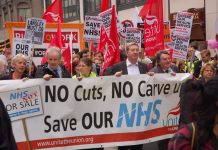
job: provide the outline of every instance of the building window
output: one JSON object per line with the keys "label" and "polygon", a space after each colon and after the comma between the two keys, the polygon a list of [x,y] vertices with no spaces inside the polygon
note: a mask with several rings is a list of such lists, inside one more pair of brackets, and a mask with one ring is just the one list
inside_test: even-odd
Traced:
{"label": "building window", "polygon": [[118,10],[122,10],[126,9],[133,8],[136,6],[140,6],[144,5],[147,0],[117,0],[117,6]]}
{"label": "building window", "polygon": [[31,10],[28,4],[26,3],[19,3],[17,8],[18,10],[18,16],[16,17],[20,18],[21,15],[24,22],[25,21],[27,20],[25,19],[31,18]]}
{"label": "building window", "polygon": [[80,19],[79,10],[79,0],[63,0],[62,3],[63,1],[62,5],[63,3],[63,13],[64,19],[66,22],[71,21],[77,20]]}
{"label": "building window", "polygon": [[0,14],[0,28],[4,28],[3,27],[2,14],[1,16]]}
{"label": "building window", "polygon": [[45,0],[45,4],[46,8],[47,9],[52,2],[52,0]]}
{"label": "building window", "polygon": [[86,15],[95,16],[99,14],[101,7],[100,9],[101,5],[101,0],[85,0],[84,3],[84,14]]}

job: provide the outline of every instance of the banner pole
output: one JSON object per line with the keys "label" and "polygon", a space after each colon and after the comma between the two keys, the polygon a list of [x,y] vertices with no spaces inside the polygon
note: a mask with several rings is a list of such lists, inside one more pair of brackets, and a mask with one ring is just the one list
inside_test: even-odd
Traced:
{"label": "banner pole", "polygon": [[26,119],[24,119],[26,118],[22,119],[22,122],[24,129],[25,136],[27,141],[28,149],[28,150],[32,150],[31,147],[28,133],[26,123]]}
{"label": "banner pole", "polygon": [[34,48],[34,44],[32,44],[32,50],[31,48],[32,52],[30,59],[29,69],[29,73],[28,73],[30,77],[31,75],[31,73],[32,69],[31,71],[32,67],[33,58]]}

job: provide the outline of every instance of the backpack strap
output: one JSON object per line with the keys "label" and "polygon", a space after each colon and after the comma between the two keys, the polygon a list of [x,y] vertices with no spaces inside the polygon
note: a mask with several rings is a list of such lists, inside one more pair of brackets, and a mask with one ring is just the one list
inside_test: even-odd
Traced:
{"label": "backpack strap", "polygon": [[193,149],[195,142],[196,134],[196,130],[194,122],[191,123],[192,129],[192,136],[191,145],[191,149],[193,150]]}
{"label": "backpack strap", "polygon": [[192,141],[190,141],[191,145],[191,150],[195,150],[197,147],[197,139],[198,141],[197,136],[197,127],[195,122],[191,122],[193,123],[189,123],[188,126],[191,136],[190,140]]}

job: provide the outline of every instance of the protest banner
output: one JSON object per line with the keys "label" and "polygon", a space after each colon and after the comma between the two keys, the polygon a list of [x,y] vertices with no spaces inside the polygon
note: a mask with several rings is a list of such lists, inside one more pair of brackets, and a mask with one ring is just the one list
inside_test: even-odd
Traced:
{"label": "protest banner", "polygon": [[[114,76],[97,78],[85,78],[81,81],[69,79],[51,79],[49,82],[42,79],[31,79],[24,82],[20,80],[4,81],[0,83],[5,86],[0,86],[1,96],[3,96],[5,91],[7,92],[16,88],[34,86],[40,86],[44,111],[43,115],[31,117],[26,119],[26,123],[31,149],[45,149],[47,148],[59,150],[63,149],[79,149],[101,147],[106,147],[147,143],[171,137],[176,132],[179,119],[179,114],[180,110],[178,106],[179,102],[179,92],[183,81],[192,76],[189,74],[178,74],[174,77],[169,74],[155,74],[154,76],[142,75],[124,75],[119,78]],[[26,150],[26,142],[23,130],[22,124],[19,120],[12,123],[15,136],[19,149]]]}
{"label": "protest banner", "polygon": [[126,45],[128,45],[128,44],[133,42],[138,44],[140,52],[141,50],[141,29],[137,28],[128,28],[130,27],[126,28],[126,37],[125,42],[126,40]]}
{"label": "protest banner", "polygon": [[[72,37],[73,50],[78,51],[82,50],[84,48],[83,33],[83,24],[63,23],[61,23],[61,28],[63,41],[66,47],[66,45],[71,42],[69,42],[71,34],[72,34],[73,39]],[[53,23],[47,23],[46,26],[44,34],[43,44],[41,45],[35,45],[34,49],[37,49],[37,51],[34,50],[33,57],[34,55],[33,60],[36,65],[42,64],[41,63],[42,55],[45,51],[49,45],[52,39],[55,35],[57,31],[57,24]],[[10,39],[11,45],[13,45],[13,39],[16,38],[24,38],[25,30],[25,26],[26,26],[24,22],[7,22],[5,25],[8,30],[8,34]]]}
{"label": "protest banner", "polygon": [[100,35],[100,31],[102,22],[99,16],[85,16],[84,31],[84,41],[89,42],[99,43]]}
{"label": "protest banner", "polygon": [[164,28],[164,42],[166,43],[171,42],[171,36],[170,25],[170,21],[164,21],[164,26],[163,24]]}
{"label": "protest banner", "polygon": [[32,55],[32,49],[31,49],[32,47],[31,40],[22,38],[14,38],[13,41],[14,39],[13,44],[13,48],[12,55],[14,56],[20,53],[28,57],[31,57]]}
{"label": "protest banner", "polygon": [[[110,32],[111,21],[112,15],[112,8],[109,9],[105,11],[100,13],[99,15],[101,18],[103,24],[105,28],[105,30],[108,36],[109,36]],[[118,34],[122,29],[121,25],[118,15],[116,15],[117,17],[117,28]]]}
{"label": "protest banner", "polygon": [[34,86],[36,87],[32,87],[14,90],[13,91],[5,92],[4,94],[0,93],[1,94],[1,98],[5,100],[4,103],[10,117],[12,121],[21,119],[38,115],[43,114],[41,99],[41,96],[39,86]]}
{"label": "protest banner", "polygon": [[119,33],[119,34],[124,40],[126,37],[126,28],[129,27],[133,27],[133,22],[130,20],[125,20],[121,22],[121,27],[122,29]]}
{"label": "protest banner", "polygon": [[193,14],[192,13],[184,12],[178,12],[177,15],[176,22],[175,31],[175,35],[183,36],[188,37],[190,37],[192,25],[193,18]]}
{"label": "protest banner", "polygon": [[174,58],[186,61],[186,58],[188,50],[189,43],[191,32],[193,18],[193,14],[192,13],[182,12],[178,12],[177,15],[176,21],[176,25],[175,30],[173,34],[175,40],[173,46],[174,44],[173,58]]}
{"label": "protest banner", "polygon": [[37,44],[42,45],[44,36],[44,31],[46,23],[47,22],[43,19],[35,18],[28,18],[26,22],[25,34],[25,38],[31,40],[32,44]]}

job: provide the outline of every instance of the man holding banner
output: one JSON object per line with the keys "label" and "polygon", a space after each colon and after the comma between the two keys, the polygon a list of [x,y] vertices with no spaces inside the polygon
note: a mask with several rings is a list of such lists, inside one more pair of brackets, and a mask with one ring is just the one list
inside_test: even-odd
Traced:
{"label": "man holding banner", "polygon": [[61,60],[62,56],[60,49],[57,47],[50,47],[47,51],[46,58],[48,63],[39,67],[36,72],[35,78],[44,78],[46,80],[50,80],[52,78],[71,78],[71,76],[69,72],[68,72],[64,66],[60,65]]}
{"label": "man holding banner", "polygon": [[[137,43],[129,43],[126,48],[127,61],[123,61],[112,66],[105,70],[105,75],[112,75],[119,76],[129,74],[127,75],[145,74],[148,72],[146,64],[139,62],[138,63],[139,53],[139,47]],[[143,146],[144,145],[134,145],[132,146],[124,146],[118,147],[118,150],[142,150]]]}

